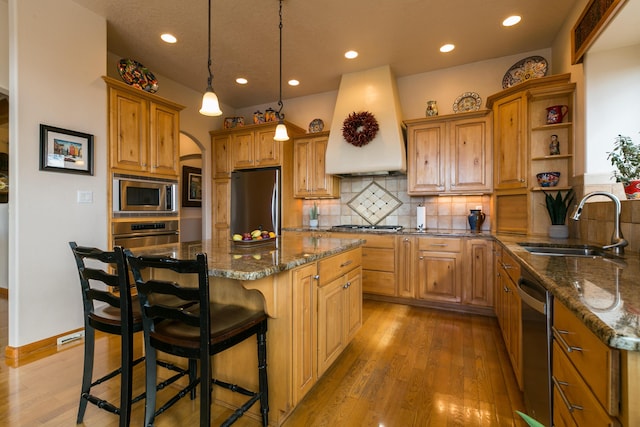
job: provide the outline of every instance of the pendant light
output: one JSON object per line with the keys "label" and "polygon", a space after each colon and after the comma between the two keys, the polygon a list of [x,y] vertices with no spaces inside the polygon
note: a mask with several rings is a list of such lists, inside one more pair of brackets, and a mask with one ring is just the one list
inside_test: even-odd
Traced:
{"label": "pendant light", "polygon": [[289,140],[289,138],[286,127],[284,123],[284,115],[285,114],[281,113],[283,107],[282,96],[282,30],[283,26],[282,21],[282,4],[283,0],[279,0],[279,39],[280,37],[279,46],[279,99],[278,103],[279,109],[276,113],[276,116],[278,120],[278,124],[275,131],[274,140],[279,141],[285,141]]}
{"label": "pendant light", "polygon": [[200,108],[199,113],[207,116],[219,116],[223,114],[220,108],[218,98],[212,87],[212,82],[213,76],[211,70],[211,0],[209,0],[208,5],[208,75],[208,83],[207,88],[203,96],[201,110]]}

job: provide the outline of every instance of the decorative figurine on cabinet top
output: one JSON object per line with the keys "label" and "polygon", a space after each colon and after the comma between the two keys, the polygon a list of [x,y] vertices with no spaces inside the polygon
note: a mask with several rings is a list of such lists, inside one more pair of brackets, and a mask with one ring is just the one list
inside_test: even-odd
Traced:
{"label": "decorative figurine on cabinet top", "polygon": [[555,135],[551,135],[551,140],[549,146],[549,154],[552,155],[559,155],[560,153],[560,148],[559,143],[558,136],[554,134]]}
{"label": "decorative figurine on cabinet top", "polygon": [[427,117],[437,116],[438,112],[437,105],[435,100],[429,100],[431,101],[427,101],[426,114]]}

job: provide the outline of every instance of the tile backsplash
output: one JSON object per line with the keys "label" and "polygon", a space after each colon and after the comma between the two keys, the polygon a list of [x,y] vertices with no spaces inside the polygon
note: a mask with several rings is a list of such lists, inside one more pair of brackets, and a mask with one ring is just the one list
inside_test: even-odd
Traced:
{"label": "tile backsplash", "polygon": [[[490,230],[490,195],[464,196],[408,196],[407,191],[407,176],[392,176],[390,177],[353,177],[341,179],[341,199],[315,200],[319,208],[319,227],[327,227],[344,224],[369,225],[368,221],[355,210],[349,206],[349,202],[357,198],[366,188],[375,183],[400,202],[402,203],[382,219],[377,225],[400,225],[406,228],[416,228],[416,215],[417,207],[421,204],[426,207],[426,223],[427,229],[459,229],[463,230],[469,228],[467,217],[471,209],[475,209],[480,206],[486,216],[481,230]],[[313,204],[314,200],[305,200],[303,206],[303,226],[309,226],[309,211]]]}

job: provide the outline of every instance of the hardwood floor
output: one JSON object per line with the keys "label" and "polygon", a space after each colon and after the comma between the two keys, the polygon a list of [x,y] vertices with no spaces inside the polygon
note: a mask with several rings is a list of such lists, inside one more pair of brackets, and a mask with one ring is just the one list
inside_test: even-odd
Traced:
{"label": "hardwood floor", "polygon": [[[405,427],[448,426],[526,426],[521,420],[514,418],[514,411],[524,408],[521,394],[518,390],[495,318],[460,314],[379,302],[364,301],[363,327],[349,347],[299,405],[285,423],[284,427],[339,426]],[[62,350],[50,350],[20,361],[19,366],[11,366],[6,359],[0,365],[0,426],[71,426],[75,424],[82,365],[83,344],[79,341],[64,346]],[[186,398],[158,418],[156,425],[160,427],[198,424],[198,402]],[[96,353],[100,355],[96,370],[104,371],[116,364],[120,346],[116,339],[102,335],[97,341]],[[117,417],[89,405],[83,425],[88,427],[117,426]],[[6,347],[6,299],[0,299],[0,314],[2,321],[0,343]],[[141,425],[144,408],[142,402],[134,405],[131,425]],[[229,410],[213,405],[214,425],[230,414]],[[137,366],[134,392],[143,391],[144,370]],[[117,400],[117,381],[110,387],[104,387],[103,396]],[[258,426],[257,421],[244,417],[233,426]]]}

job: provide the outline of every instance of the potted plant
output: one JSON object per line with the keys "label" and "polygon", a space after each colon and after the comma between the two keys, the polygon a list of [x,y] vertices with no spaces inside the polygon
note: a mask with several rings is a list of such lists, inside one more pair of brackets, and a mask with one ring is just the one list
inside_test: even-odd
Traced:
{"label": "potted plant", "polygon": [[575,197],[575,193],[573,189],[571,189],[563,196],[561,191],[558,191],[555,197],[545,191],[545,203],[551,222],[549,229],[549,237],[554,238],[568,238],[568,228],[566,224],[566,219],[568,211]]}
{"label": "potted plant", "polygon": [[614,175],[617,181],[623,184],[625,193],[628,199],[635,199],[640,198],[640,145],[634,144],[630,136],[618,135],[612,151],[607,153],[612,165],[616,167]]}
{"label": "potted plant", "polygon": [[311,207],[309,212],[310,218],[310,227],[317,227],[318,225],[318,215],[319,211],[318,206],[316,202],[314,202],[312,207]]}

